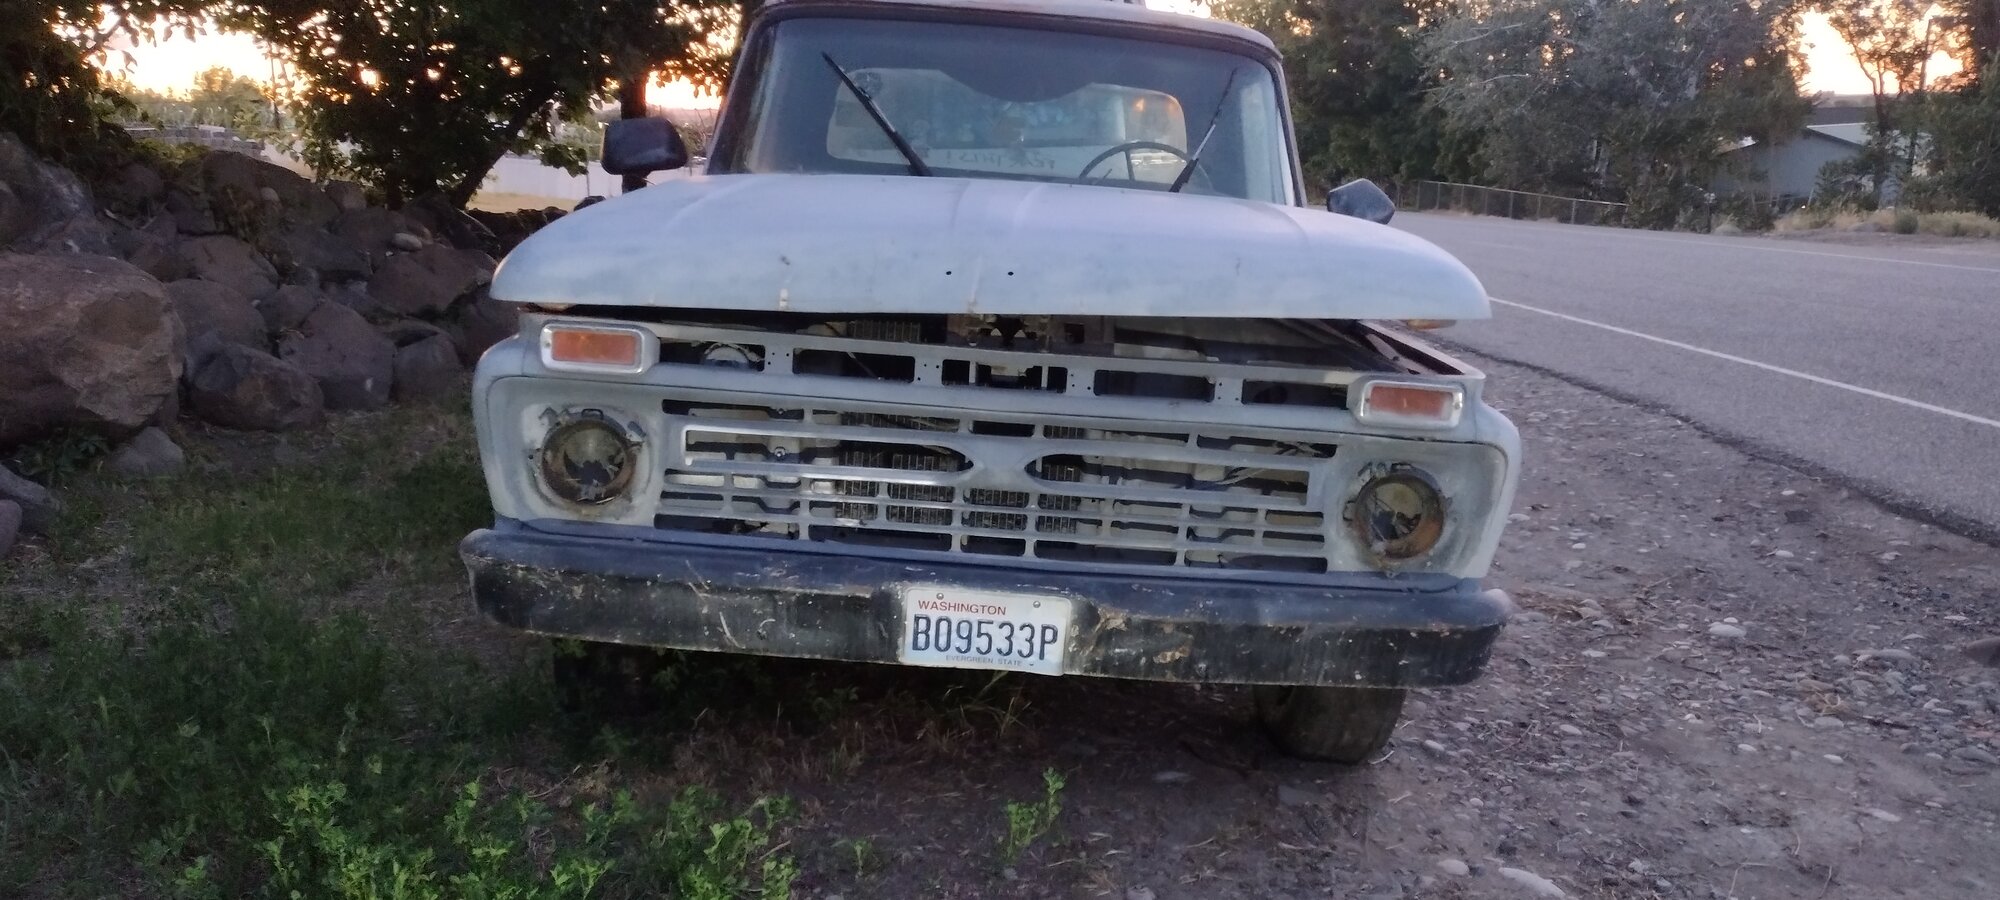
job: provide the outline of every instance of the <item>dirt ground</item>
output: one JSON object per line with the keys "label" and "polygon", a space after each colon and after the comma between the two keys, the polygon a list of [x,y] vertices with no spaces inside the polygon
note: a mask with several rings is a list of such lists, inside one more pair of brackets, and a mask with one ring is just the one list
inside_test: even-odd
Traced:
{"label": "dirt ground", "polygon": [[[572,809],[622,789],[657,804],[688,785],[707,785],[732,798],[789,797],[793,806],[778,848],[801,867],[792,897],[816,898],[1487,898],[1994,899],[2000,892],[2000,675],[1960,655],[1958,645],[2000,633],[2000,551],[1888,512],[1846,489],[1728,447],[1687,424],[1533,372],[1473,357],[1492,376],[1487,396],[1520,424],[1528,458],[1515,513],[1492,580],[1521,606],[1480,683],[1416,695],[1388,752],[1374,765],[1349,770],[1280,756],[1252,724],[1247,690],[711,657],[684,675],[673,711],[624,723],[584,750],[547,746],[493,757],[481,778]],[[417,608],[442,645],[484,659],[492,678],[545,677],[546,646],[484,622],[447,570],[431,583],[356,600]],[[1000,850],[1009,804],[1041,800],[1047,771],[1064,780],[1053,828],[1013,859]],[[269,442],[243,441],[243,459],[284,466]]]}
{"label": "dirt ground", "polygon": [[[2000,880],[2000,672],[1964,659],[1956,645],[1999,632],[2000,553],[1885,511],[1841,488],[1723,446],[1684,423],[1536,374],[1489,361],[1490,398],[1520,423],[1529,456],[1522,490],[1494,579],[1521,605],[1481,683],[1414,697],[1390,751],[1374,766],[1349,770],[1281,758],[1252,726],[1243,690],[1026,678],[978,723],[910,732],[863,724],[886,707],[866,693],[826,734],[783,736],[755,722],[731,722],[680,745],[678,766],[791,792],[804,808],[801,893],[813,897],[1227,897],[1994,898]],[[1004,799],[1034,799],[1045,767],[1066,775],[1065,807],[1052,840],[1003,869],[992,854]],[[923,685],[926,675],[851,668],[864,681]],[[855,838],[866,841],[870,862],[842,861]]]}

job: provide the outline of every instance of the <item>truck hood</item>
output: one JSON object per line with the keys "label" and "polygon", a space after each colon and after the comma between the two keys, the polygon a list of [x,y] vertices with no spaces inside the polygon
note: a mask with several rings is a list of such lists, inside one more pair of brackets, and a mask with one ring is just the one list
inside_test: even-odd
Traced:
{"label": "truck hood", "polygon": [[1490,316],[1484,287],[1461,263],[1429,243],[1395,229],[1323,211],[1226,198],[1091,186],[982,179],[836,175],[729,175],[676,178],[574,213],[537,232],[510,254],[493,277],[492,296],[513,302],[843,314],[1064,314],[1134,316],[1363,319],[1476,319]]}

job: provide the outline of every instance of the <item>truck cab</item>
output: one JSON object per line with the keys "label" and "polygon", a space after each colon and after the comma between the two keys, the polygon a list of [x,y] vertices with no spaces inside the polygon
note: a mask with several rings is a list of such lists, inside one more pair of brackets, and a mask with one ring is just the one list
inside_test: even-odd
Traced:
{"label": "truck cab", "polygon": [[1516,430],[1481,398],[1485,376],[1388,322],[1485,319],[1484,288],[1449,254],[1384,224],[1390,210],[1370,185],[1340,190],[1325,211],[1305,204],[1278,55],[1265,37],[1235,25],[1098,0],[776,0],[752,18],[704,169],[684,172],[689,151],[665,122],[621,122],[607,138],[607,169],[669,177],[563,218],[520,244],[495,273],[492,295],[522,307],[520,334],[489,350],[476,371],[473,408],[496,521],[462,543],[477,605],[495,622],[605,652],[628,646],[1254,687],[1256,715],[1282,747],[1305,757],[1363,763],[1388,743],[1408,688],[1463,684],[1478,676],[1509,610],[1505,595],[1483,587],[1519,473]]}

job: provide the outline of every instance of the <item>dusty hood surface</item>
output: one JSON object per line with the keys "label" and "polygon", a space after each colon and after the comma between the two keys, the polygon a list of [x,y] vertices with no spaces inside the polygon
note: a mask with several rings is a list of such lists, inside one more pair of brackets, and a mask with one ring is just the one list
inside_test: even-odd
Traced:
{"label": "dusty hood surface", "polygon": [[537,232],[504,260],[491,285],[495,298],[520,302],[834,313],[959,313],[1378,319],[1479,319],[1490,315],[1485,292],[1471,272],[1444,251],[1402,231],[1323,211],[1223,198],[1088,186],[978,179],[832,175],[735,175],[675,179],[576,212]]}

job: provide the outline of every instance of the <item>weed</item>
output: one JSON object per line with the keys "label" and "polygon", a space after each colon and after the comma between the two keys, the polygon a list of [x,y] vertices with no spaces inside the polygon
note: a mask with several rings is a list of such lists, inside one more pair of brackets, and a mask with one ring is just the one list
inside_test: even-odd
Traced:
{"label": "weed", "polygon": [[543,768],[512,763],[526,748],[547,746],[548,697],[521,686],[534,676],[491,673],[453,651],[440,651],[414,617],[359,613],[346,592],[455,581],[452,546],[488,514],[476,467],[462,440],[415,453],[390,420],[387,433],[372,432],[314,465],[274,468],[238,479],[184,479],[102,491],[105,507],[75,539],[101,545],[78,550],[130,561],[131,591],[145,598],[141,615],[105,622],[92,580],[11,603],[0,631],[0,762],[0,881],[7,896],[498,898],[677,896],[691,898],[787,897],[798,870],[779,836],[790,810],[780,799],[735,809],[701,788],[648,805],[595,780],[558,808],[542,804],[530,783]]}
{"label": "weed", "polygon": [[1847,231],[1867,223],[1898,234],[1923,234],[1950,237],[2000,238],[2000,220],[1968,212],[1919,212],[1913,209],[1881,210],[1870,213],[1826,207],[1810,207],[1778,220],[1776,230],[1783,232],[1830,230]]}
{"label": "weed", "polygon": [[1027,803],[1009,802],[1005,807],[1007,832],[1001,843],[1000,854],[1004,864],[1010,865],[1017,861],[1022,853],[1049,832],[1062,810],[1061,794],[1065,784],[1063,776],[1053,768],[1043,771],[1045,791],[1042,800]]}
{"label": "weed", "polygon": [[857,838],[838,842],[835,847],[845,850],[846,861],[851,867],[852,874],[865,875],[876,867],[878,853],[871,840],[864,838]]}
{"label": "weed", "polygon": [[84,471],[111,450],[111,444],[103,435],[85,431],[63,430],[17,449],[9,461],[13,469],[21,475],[43,482],[58,483]]}

